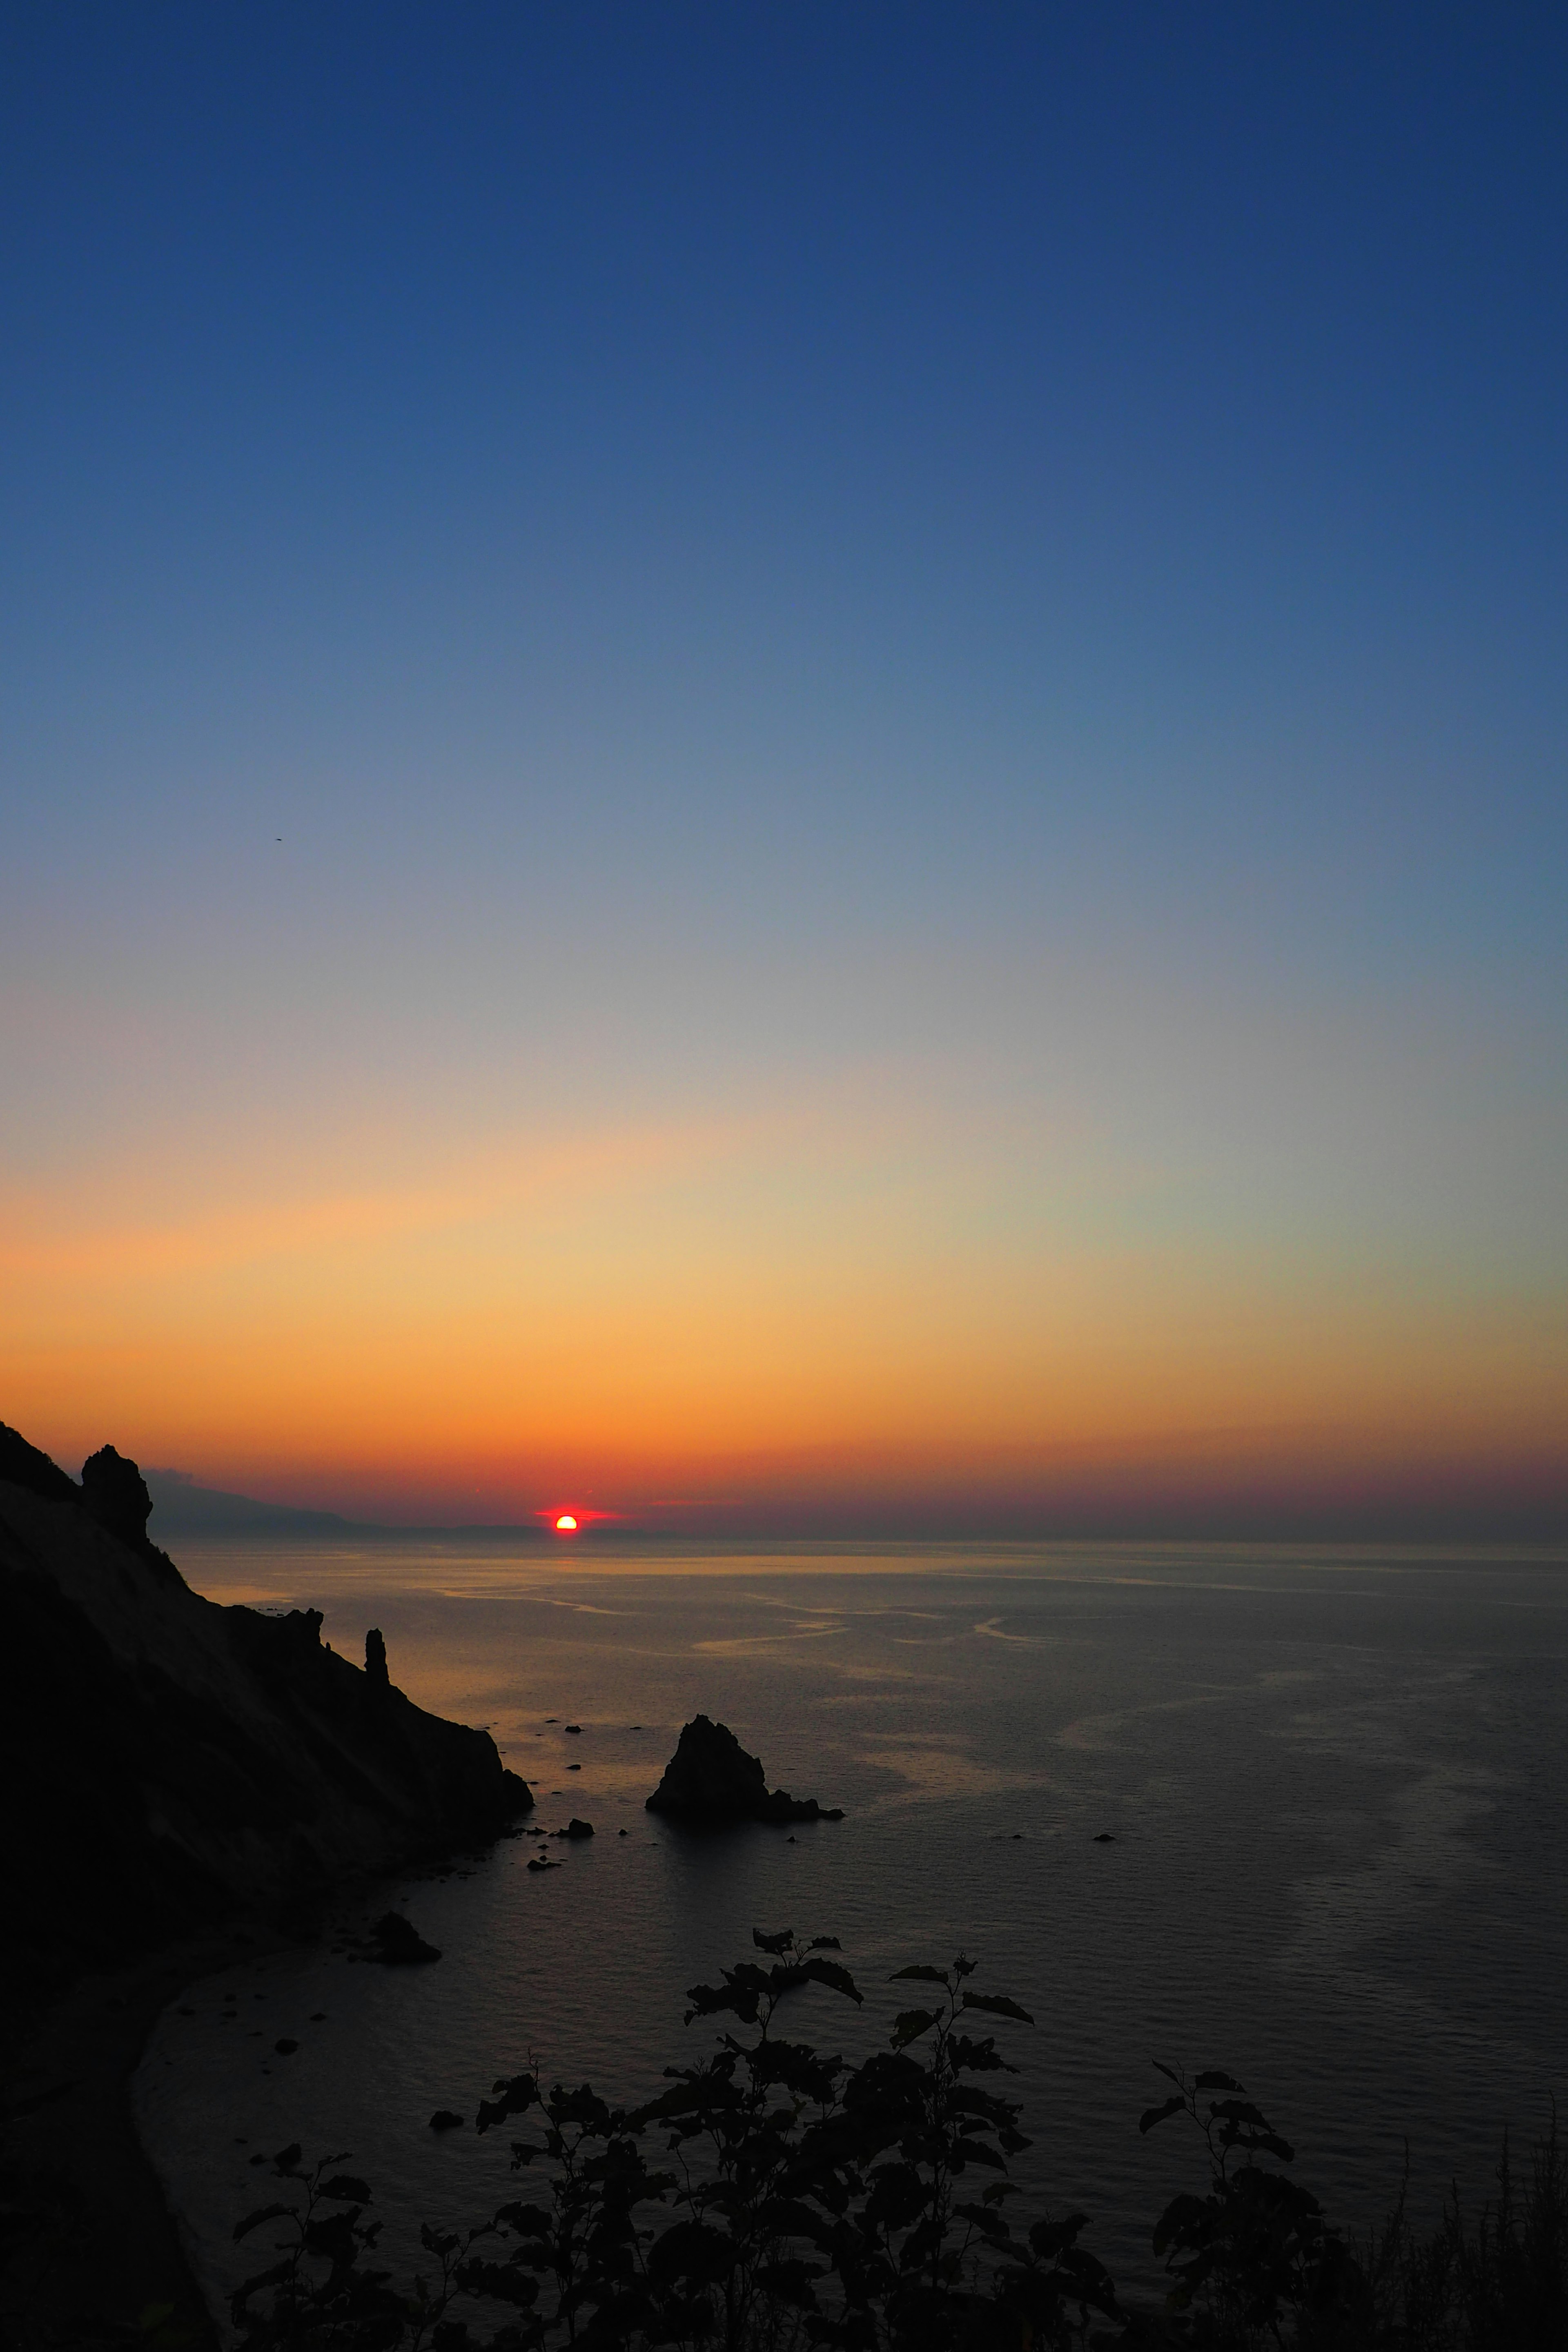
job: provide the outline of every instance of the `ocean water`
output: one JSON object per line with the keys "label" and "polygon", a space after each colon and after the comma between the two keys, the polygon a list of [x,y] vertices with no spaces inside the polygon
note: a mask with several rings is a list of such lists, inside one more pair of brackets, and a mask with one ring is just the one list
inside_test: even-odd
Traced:
{"label": "ocean water", "polygon": [[[484,1726],[537,1792],[540,1827],[592,1820],[593,1843],[551,1845],[562,1869],[529,1875],[530,1839],[342,1906],[350,1925],[397,1901],[445,1956],[438,1967],[389,1971],[322,1949],[270,1958],[186,1991],[159,2022],[136,2084],[140,2125],[214,2300],[267,2252],[232,2244],[234,2221],[263,2199],[254,2157],[298,2138],[310,2154],[352,2151],[398,2245],[416,2222],[479,2215],[511,2190],[504,2134],[431,2133],[435,2108],[461,2112],[533,2056],[549,2074],[631,2101],[701,2048],[712,2027],[682,2027],[683,1991],[749,1949],[752,1927],[837,1935],[868,1997],[862,2011],[817,1990],[801,1997],[796,2025],[823,2045],[859,2053],[887,2032],[894,1968],[965,1952],[1036,2023],[1002,2029],[1035,2145],[1015,2169],[1029,2202],[1088,2210],[1090,2242],[1125,2282],[1152,2277],[1148,2236],[1164,2200],[1202,2169],[1173,2125],[1141,2140],[1137,2115],[1163,2089],[1152,2061],[1234,2072],[1298,2147],[1298,2176],[1352,2225],[1387,2210],[1408,2147],[1415,2209],[1434,2212],[1450,2179],[1472,2200],[1487,2194],[1500,2130],[1529,2137],[1568,2082],[1568,1555],[1549,1551],[1121,1544],[699,1546],[605,1538],[559,1546],[444,1542],[177,1544],[187,1580],[216,1600],[321,1607],[326,1640],[357,1660],[369,1624],[384,1631],[393,1678],[423,1706]],[[693,1835],[643,1811],[683,1722],[699,1708],[729,1723],[778,1785],[847,1808],[842,1823]]]}

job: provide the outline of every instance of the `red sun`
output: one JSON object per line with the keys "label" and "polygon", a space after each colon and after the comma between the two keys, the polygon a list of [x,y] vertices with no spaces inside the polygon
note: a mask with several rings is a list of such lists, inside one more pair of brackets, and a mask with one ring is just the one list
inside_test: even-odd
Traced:
{"label": "red sun", "polygon": [[567,1512],[559,1515],[556,1518],[554,1524],[556,1531],[560,1533],[569,1533],[577,1532],[578,1521],[574,1514]]}

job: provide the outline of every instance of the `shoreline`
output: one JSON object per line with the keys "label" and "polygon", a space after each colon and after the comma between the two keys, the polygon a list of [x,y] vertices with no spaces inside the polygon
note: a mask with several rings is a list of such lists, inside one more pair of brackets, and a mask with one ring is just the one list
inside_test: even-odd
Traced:
{"label": "shoreline", "polygon": [[[4,2072],[4,2137],[0,2147],[4,2200],[27,2226],[7,2255],[4,2277],[5,2321],[18,2352],[139,2343],[153,2352],[164,2342],[188,2352],[221,2352],[225,2338],[195,2281],[174,2214],[135,2125],[133,2083],[155,2021],[182,1990],[228,1966],[300,1948],[312,1939],[250,1921],[181,1939],[119,1969],[85,1975],[58,2000],[24,2011]],[[168,2305],[162,2323],[144,2326],[146,2314]]]}

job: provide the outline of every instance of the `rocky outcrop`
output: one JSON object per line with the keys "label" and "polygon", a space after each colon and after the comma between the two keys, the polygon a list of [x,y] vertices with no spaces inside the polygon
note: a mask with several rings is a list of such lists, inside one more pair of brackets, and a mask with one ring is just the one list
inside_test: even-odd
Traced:
{"label": "rocky outcrop", "polygon": [[784,1790],[768,1791],[762,1761],[743,1750],[732,1731],[700,1713],[683,1727],[676,1750],[656,1791],[646,1801],[646,1810],[697,1822],[721,1824],[750,1820],[771,1823],[843,1819],[842,1809],[824,1809],[816,1799],[796,1800]]}
{"label": "rocky outcrop", "polygon": [[82,1465],[79,1501],[98,1524],[137,1553],[166,1582],[184,1583],[172,1559],[152,1542],[146,1531],[153,1507],[151,1495],[135,1462],[120,1454],[114,1446],[106,1444]]}
{"label": "rocky outcrop", "polygon": [[504,1769],[489,1735],[425,1713],[390,1683],[384,1647],[369,1649],[365,1673],[322,1644],[317,1610],[275,1617],[201,1599],[145,1538],[145,1490],[135,1465],[106,1447],[79,1487],[14,1432],[0,1425],[0,1769],[9,1793],[4,1845],[8,1930],[0,1948],[0,1978],[17,1990],[53,1990],[85,1968],[107,1968],[226,1920],[249,1918],[270,1928],[305,1923],[349,1881],[492,1836],[533,1803],[527,1785]]}
{"label": "rocky outcrop", "polygon": [[440,1950],[425,1940],[408,1919],[398,1913],[389,1912],[377,1922],[374,1928],[374,1958],[384,1965],[394,1966],[421,1965],[438,1961],[442,1956]]}
{"label": "rocky outcrop", "polygon": [[10,1426],[0,1422],[0,1481],[47,1499],[79,1504],[84,1500],[83,1491],[43,1451],[35,1447]]}
{"label": "rocky outcrop", "polygon": [[83,1464],[80,1483],[85,1507],[103,1527],[136,1549],[144,1542],[153,1501],[136,1464],[120,1454],[111,1444],[106,1444]]}

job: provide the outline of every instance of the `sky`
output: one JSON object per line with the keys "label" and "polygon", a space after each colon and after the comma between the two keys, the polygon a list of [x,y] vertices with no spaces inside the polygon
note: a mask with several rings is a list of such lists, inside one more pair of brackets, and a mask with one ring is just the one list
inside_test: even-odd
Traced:
{"label": "sky", "polygon": [[830,1],[5,4],[0,22],[0,1414],[71,1468],[102,1442],[221,1487],[394,1520],[499,1521],[567,1507],[682,1530],[1527,1532],[1568,1528],[1567,478],[1568,16],[1544,5],[938,5]]}

